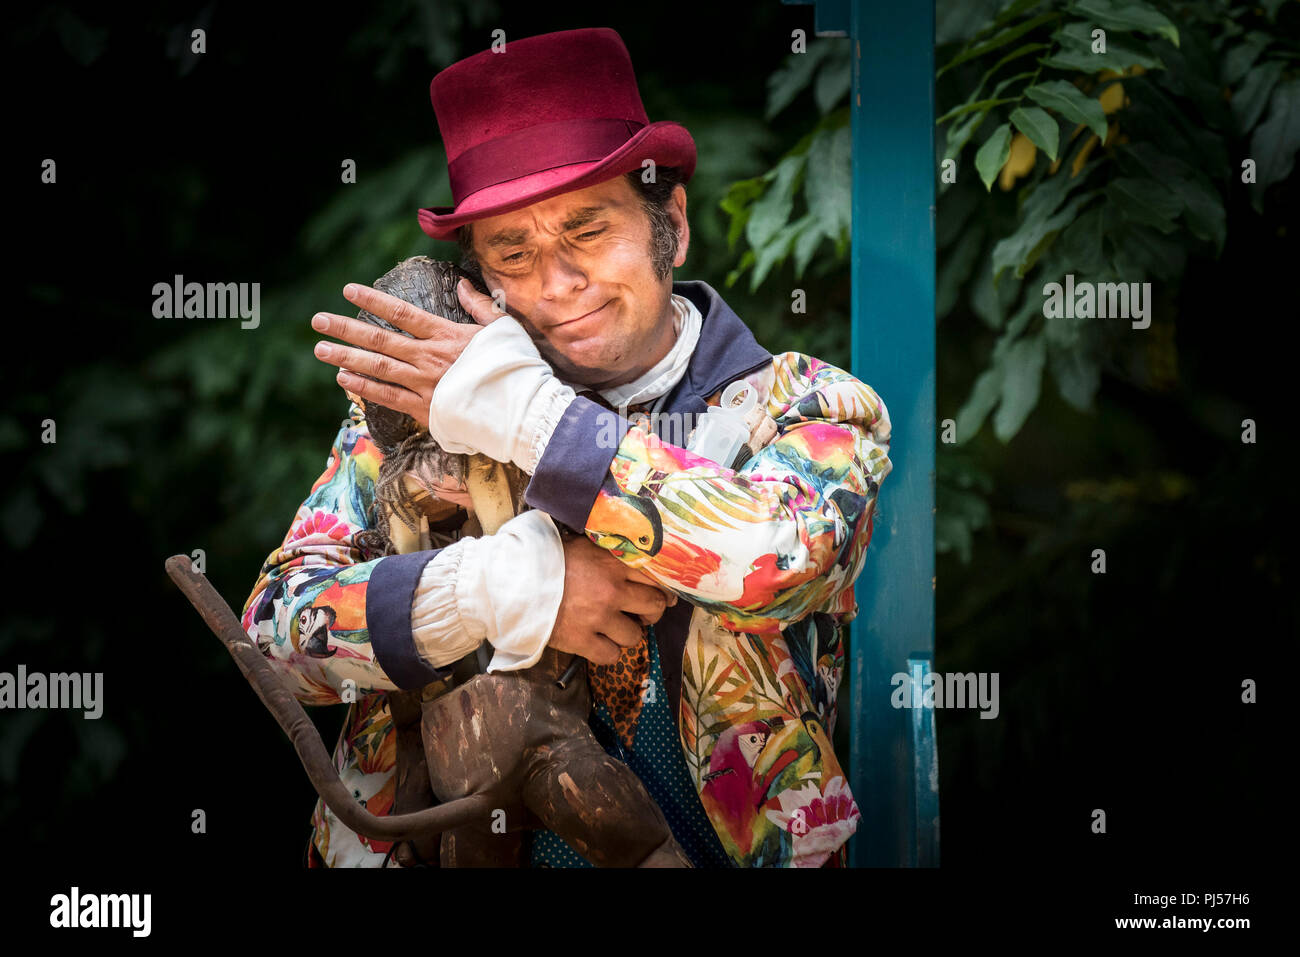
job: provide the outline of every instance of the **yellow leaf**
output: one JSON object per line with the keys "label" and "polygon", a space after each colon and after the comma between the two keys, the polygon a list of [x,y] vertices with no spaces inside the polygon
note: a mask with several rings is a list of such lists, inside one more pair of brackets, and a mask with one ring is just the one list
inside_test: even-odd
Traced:
{"label": "yellow leaf", "polygon": [[1089,155],[1093,149],[1097,146],[1100,141],[1097,135],[1093,134],[1085,144],[1077,155],[1072,166],[1071,178],[1077,176],[1086,162]]}
{"label": "yellow leaf", "polygon": [[1017,132],[1011,143],[1008,159],[1001,171],[999,183],[1002,190],[1007,191],[1011,189],[1017,179],[1026,175],[1033,169],[1036,158],[1036,147],[1023,133]]}
{"label": "yellow leaf", "polygon": [[1108,115],[1120,109],[1124,104],[1124,91],[1121,83],[1116,82],[1107,88],[1098,98],[1104,113]]}

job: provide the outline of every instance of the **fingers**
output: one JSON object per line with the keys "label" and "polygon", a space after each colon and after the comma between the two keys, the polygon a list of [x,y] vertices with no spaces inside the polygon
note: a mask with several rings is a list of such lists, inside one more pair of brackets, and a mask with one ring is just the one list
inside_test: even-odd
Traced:
{"label": "fingers", "polygon": [[635,583],[642,583],[658,589],[665,597],[669,607],[673,606],[677,604],[678,596],[673,592],[660,584],[639,569],[629,569],[626,576],[627,581]]}
{"label": "fingers", "polygon": [[478,292],[468,279],[463,279],[458,282],[456,289],[460,303],[476,322],[480,325],[486,326],[506,313],[496,311],[494,300],[490,297]]}
{"label": "fingers", "polygon": [[677,599],[642,573],[627,567],[615,556],[584,538],[565,541],[565,592],[549,642],[559,650],[580,654],[596,664],[614,664],[622,649],[635,647],[646,639],[648,626],[654,624]]}
{"label": "fingers", "polygon": [[321,341],[315,345],[315,354],[321,361],[392,384],[396,389],[388,386],[366,390],[355,385],[363,381],[358,375],[337,377],[340,384],[389,408],[412,415],[420,425],[427,428],[429,402],[438,381],[458,358],[480,326],[464,323],[458,323],[425,313],[431,322],[438,323],[431,338],[411,338],[361,321],[326,313],[318,313],[312,320],[313,328],[344,340],[353,346]]}
{"label": "fingers", "polygon": [[622,611],[639,616],[646,625],[656,623],[669,605],[668,597],[658,587],[630,581],[625,581],[621,590],[621,599],[619,605]]}
{"label": "fingers", "polygon": [[401,360],[410,360],[418,355],[418,345],[416,340],[373,324],[327,312],[320,312],[312,317],[312,328],[318,332],[336,337],[368,351],[379,353]]}
{"label": "fingers", "polygon": [[644,639],[645,635],[642,625],[620,612],[614,612],[607,617],[605,623],[599,633],[619,646],[624,647],[633,647]]}
{"label": "fingers", "polygon": [[361,396],[365,400],[392,410],[409,414],[427,428],[428,408],[423,399],[417,394],[407,389],[383,382],[376,381],[363,376],[340,370],[336,376],[336,380],[343,389]]}
{"label": "fingers", "polygon": [[314,347],[314,355],[323,361],[347,370],[364,374],[393,383],[414,382],[420,371],[407,362],[394,358],[390,355],[321,341]]}
{"label": "fingers", "polygon": [[612,665],[617,663],[621,653],[621,647],[603,634],[589,633],[582,637],[576,638],[558,630],[551,637],[548,644],[559,651],[572,654],[585,658],[594,665]]}
{"label": "fingers", "polygon": [[438,322],[450,324],[450,320],[435,316],[399,298],[361,284],[349,283],[344,287],[343,294],[346,299],[360,308],[384,319],[398,328],[410,333],[417,338],[431,338],[441,331]]}
{"label": "fingers", "polygon": [[621,653],[621,647],[604,635],[596,634],[590,638],[585,651],[581,653],[583,657],[587,658],[591,663],[601,665],[613,665],[617,663]]}

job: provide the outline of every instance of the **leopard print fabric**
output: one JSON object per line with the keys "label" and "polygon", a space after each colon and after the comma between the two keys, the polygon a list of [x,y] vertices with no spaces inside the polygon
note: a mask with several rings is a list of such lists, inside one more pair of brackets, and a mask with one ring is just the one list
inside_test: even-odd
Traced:
{"label": "leopard print fabric", "polygon": [[629,648],[623,648],[618,661],[612,665],[591,665],[588,673],[593,702],[602,702],[612,719],[615,731],[625,747],[631,749],[644,701],[644,692],[649,674],[650,659],[647,641],[654,638],[648,635],[646,639]]}

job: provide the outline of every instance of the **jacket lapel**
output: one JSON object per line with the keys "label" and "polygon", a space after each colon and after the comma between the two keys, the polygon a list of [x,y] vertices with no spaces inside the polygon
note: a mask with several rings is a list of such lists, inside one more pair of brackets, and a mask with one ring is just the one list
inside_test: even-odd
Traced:
{"label": "jacket lapel", "polygon": [[665,402],[665,410],[679,412],[703,412],[706,407],[705,399],[736,379],[771,362],[772,354],[758,344],[751,331],[710,285],[702,281],[673,282],[673,292],[691,300],[699,309],[703,319],[698,343],[688,365],[686,373]]}

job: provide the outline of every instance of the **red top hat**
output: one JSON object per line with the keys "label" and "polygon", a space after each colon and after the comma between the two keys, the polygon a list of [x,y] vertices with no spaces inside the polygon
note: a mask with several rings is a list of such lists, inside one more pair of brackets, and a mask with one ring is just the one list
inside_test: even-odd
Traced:
{"label": "red top hat", "polygon": [[443,69],[431,82],[430,95],[448,159],[448,171],[454,206],[420,209],[420,227],[434,239],[453,240],[461,224],[518,209],[555,195],[586,187],[641,167],[644,160],[680,168],[688,181],[697,163],[694,140],[682,125],[665,121],[650,123],[639,95],[628,51],[618,33],[608,28],[585,28],[508,41],[504,53],[480,52]]}

